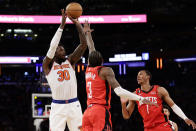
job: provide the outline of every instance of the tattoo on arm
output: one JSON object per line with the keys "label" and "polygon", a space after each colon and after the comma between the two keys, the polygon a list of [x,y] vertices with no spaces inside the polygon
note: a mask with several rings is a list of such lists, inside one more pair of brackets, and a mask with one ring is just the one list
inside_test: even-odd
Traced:
{"label": "tattoo on arm", "polygon": [[106,77],[106,79],[111,87],[113,88],[111,89],[115,89],[115,88],[120,86],[120,85],[117,80],[116,81],[115,75],[112,69],[113,68],[105,67],[107,68],[105,73]]}
{"label": "tattoo on arm", "polygon": [[84,31],[83,32],[83,28],[81,24],[76,24],[76,27],[78,31],[80,40],[80,44],[88,45],[87,44],[87,42]]}
{"label": "tattoo on arm", "polygon": [[88,46],[85,46],[81,44],[75,49],[75,50],[68,58],[70,62],[72,65],[77,63],[80,59],[81,57],[84,53],[87,47]]}
{"label": "tattoo on arm", "polygon": [[87,47],[87,42],[84,31],[83,32],[83,28],[81,24],[76,24],[76,27],[79,33],[80,43],[79,45],[75,50],[69,57],[70,58],[68,58],[72,65],[77,63],[80,59],[81,57],[84,53]]}

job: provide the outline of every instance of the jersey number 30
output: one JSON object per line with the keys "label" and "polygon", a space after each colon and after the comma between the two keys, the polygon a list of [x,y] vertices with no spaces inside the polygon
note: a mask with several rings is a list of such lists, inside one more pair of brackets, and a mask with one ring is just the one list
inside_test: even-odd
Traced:
{"label": "jersey number 30", "polygon": [[68,70],[61,71],[61,70],[56,73],[59,74],[59,76],[58,81],[62,82],[64,80],[70,80],[70,75],[68,71]]}

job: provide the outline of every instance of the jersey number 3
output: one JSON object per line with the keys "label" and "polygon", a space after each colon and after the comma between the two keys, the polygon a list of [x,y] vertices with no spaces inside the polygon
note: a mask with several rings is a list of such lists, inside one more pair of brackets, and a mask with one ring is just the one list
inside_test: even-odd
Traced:
{"label": "jersey number 3", "polygon": [[88,94],[88,98],[92,98],[92,91],[91,84],[92,86],[91,82],[87,82],[87,87],[89,91]]}
{"label": "jersey number 3", "polygon": [[70,80],[70,75],[68,71],[68,70],[61,71],[61,70],[56,73],[59,74],[59,76],[58,81],[62,82],[64,80]]}

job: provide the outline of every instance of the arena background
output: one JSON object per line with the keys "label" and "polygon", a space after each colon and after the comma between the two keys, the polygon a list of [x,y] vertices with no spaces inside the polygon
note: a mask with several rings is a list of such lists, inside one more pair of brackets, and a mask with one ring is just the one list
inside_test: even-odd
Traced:
{"label": "arena background", "polygon": [[[145,62],[145,67],[132,67],[126,66],[126,74],[119,72],[119,65],[113,65],[112,67],[116,73],[116,77],[120,84],[125,88],[132,91],[139,87],[136,80],[137,72],[142,69],[146,69],[150,70],[153,76],[152,84],[157,84],[163,86],[167,89],[174,100],[182,109],[189,118],[196,121],[196,83],[196,79],[195,75],[196,71],[196,39],[196,0],[158,0],[154,1],[138,0],[82,0],[78,1],[83,7],[84,10],[83,15],[112,15],[135,14],[147,14],[147,23],[111,24],[93,24],[90,26],[94,29],[93,36],[96,48],[102,53],[105,63],[109,63],[109,58],[117,54],[136,53],[140,55],[144,52],[149,52],[149,60]],[[0,56],[39,56],[40,60],[35,63],[29,64],[0,64],[0,131],[35,131],[34,120],[32,117],[31,100],[32,93],[47,93],[50,91],[46,87],[42,86],[42,75],[41,71],[36,72],[36,66],[41,67],[42,60],[48,50],[50,42],[59,24],[12,24],[0,23]],[[0,0],[0,15],[60,15],[60,9],[65,7],[72,0]],[[124,120],[122,116],[120,102],[119,98],[112,92],[111,110],[113,126],[113,131],[143,131],[143,126],[142,119],[139,115],[136,109],[129,120]],[[65,28],[61,41],[64,45],[68,54],[73,51],[79,42],[78,35],[74,25],[68,24]],[[84,111],[86,107],[86,96],[85,89],[84,70],[79,72],[76,70],[78,86],[78,97]],[[191,131],[192,129],[185,124],[184,121],[172,112],[170,119],[176,122],[179,127],[179,131]],[[26,37],[25,34],[15,36],[14,33],[6,33],[6,30],[11,29],[13,30],[18,28],[23,29],[30,29],[34,32]],[[192,61],[180,62],[174,60],[178,58],[191,58]],[[41,131],[48,130],[47,119],[41,126]],[[159,63],[162,58],[162,68],[157,67],[157,59]],[[84,56],[87,60],[88,49]],[[78,65],[82,66],[84,64],[80,61]]]}

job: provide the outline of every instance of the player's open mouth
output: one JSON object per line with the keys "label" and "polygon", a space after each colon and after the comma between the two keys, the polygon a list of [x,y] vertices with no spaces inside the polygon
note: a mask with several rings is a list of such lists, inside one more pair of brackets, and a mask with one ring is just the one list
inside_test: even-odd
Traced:
{"label": "player's open mouth", "polygon": [[141,79],[137,79],[137,81],[141,81]]}

